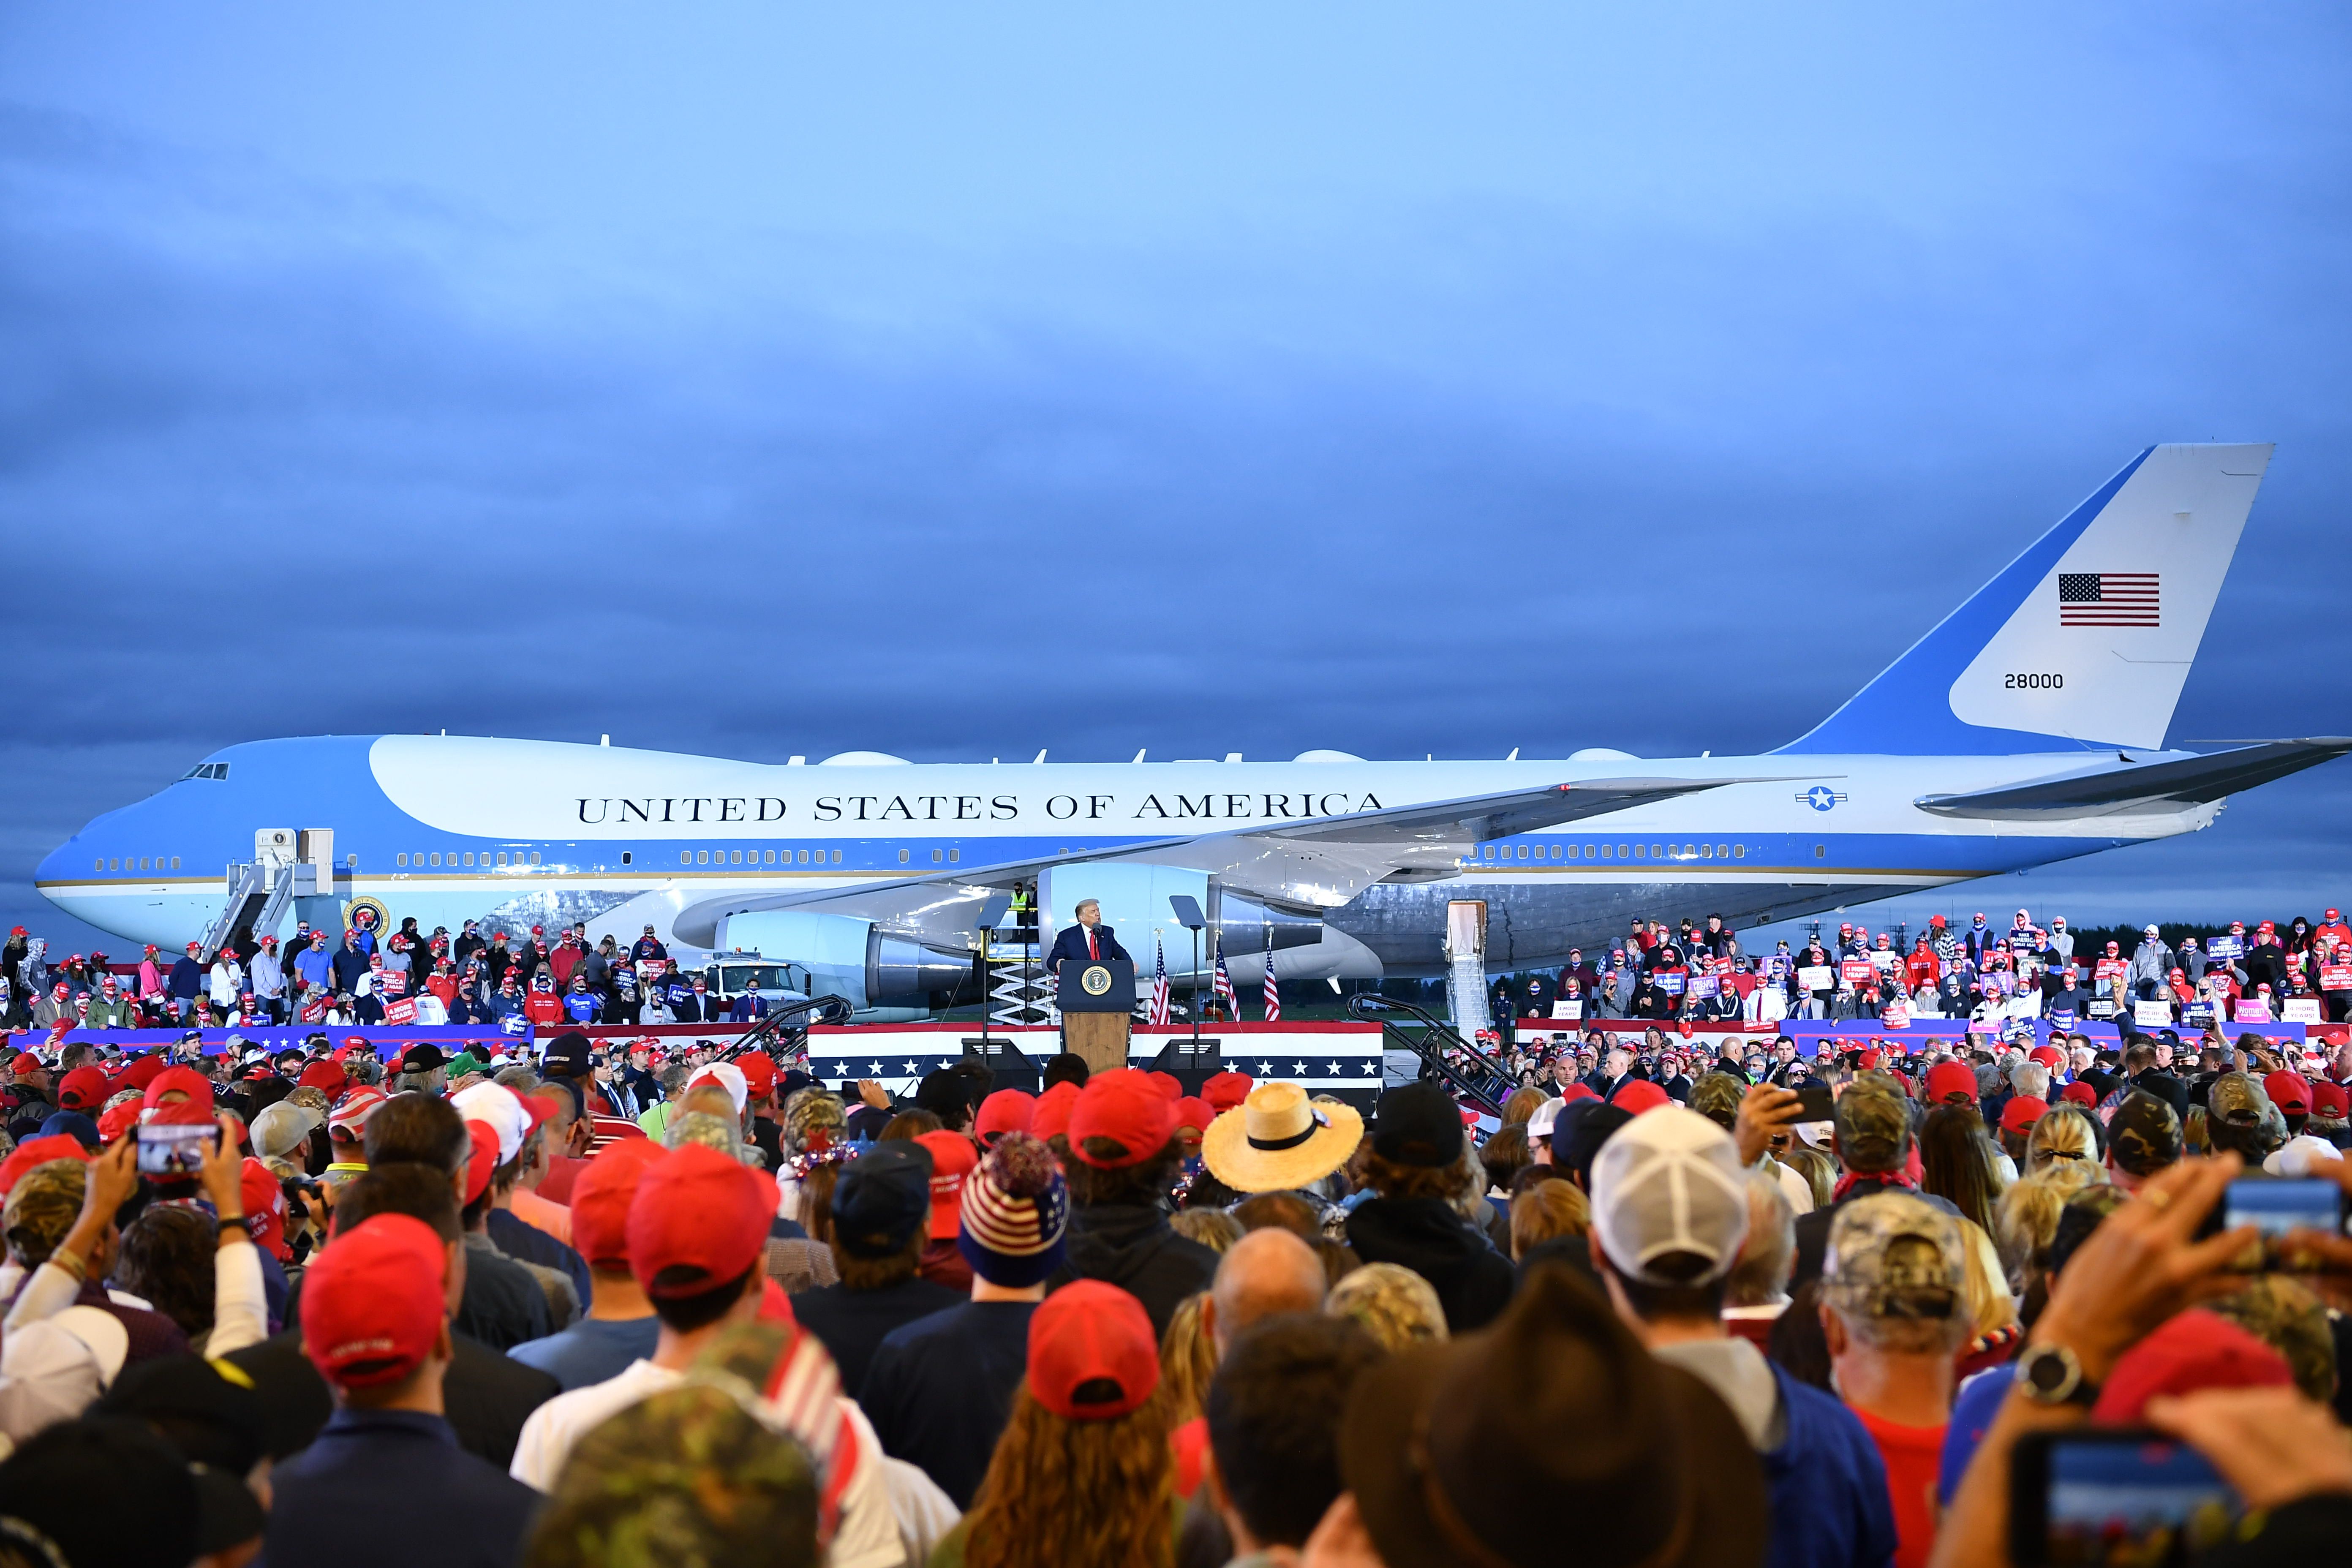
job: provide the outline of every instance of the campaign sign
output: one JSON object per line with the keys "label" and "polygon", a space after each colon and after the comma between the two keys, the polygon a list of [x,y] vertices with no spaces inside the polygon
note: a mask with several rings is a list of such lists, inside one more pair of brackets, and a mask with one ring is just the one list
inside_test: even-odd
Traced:
{"label": "campaign sign", "polygon": [[1693,999],[1712,999],[1718,994],[1720,981],[1718,977],[1711,975],[1691,976],[1685,994]]}
{"label": "campaign sign", "polygon": [[2322,1023],[2319,1000],[2311,996],[2284,999],[2281,1010],[2283,1021],[2308,1024]]}
{"label": "campaign sign", "polygon": [[1678,972],[1661,972],[1654,976],[1654,982],[1659,991],[1668,995],[1678,996],[1684,994],[1687,976]]}
{"label": "campaign sign", "polygon": [[1910,1009],[1908,1002],[1899,995],[1888,1002],[1882,1010],[1881,1022],[1890,1028],[1908,1028],[1910,1022]]}
{"label": "campaign sign", "polygon": [[2233,1021],[2240,1023],[2268,1023],[2273,1021],[2269,1002],[2262,997],[2242,997],[2237,1004]]}
{"label": "campaign sign", "polygon": [[1840,967],[1841,978],[1847,984],[1858,986],[1869,983],[1874,977],[1873,966],[1868,959],[1848,959],[1842,961]]}
{"label": "campaign sign", "polygon": [[2326,963],[2320,966],[2321,989],[2327,991],[2342,991],[2352,990],[2352,963]]}
{"label": "campaign sign", "polygon": [[1822,992],[1835,989],[1834,973],[1828,965],[1807,965],[1798,971],[1800,988],[1809,992]]}
{"label": "campaign sign", "polygon": [[1580,998],[1562,1001],[1556,1001],[1551,1005],[1550,1016],[1556,1020],[1578,1021],[1583,1017],[1584,1004]]}
{"label": "campaign sign", "polygon": [[2169,1026],[2173,1021],[2171,1003],[2162,1000],[2141,1000],[2133,1002],[2132,1010],[2134,1024],[2141,1028],[2161,1028]]}
{"label": "campaign sign", "polygon": [[383,1012],[383,1021],[387,1026],[403,1026],[413,1024],[415,1020],[417,1008],[414,998],[402,998],[387,1003]]}
{"label": "campaign sign", "polygon": [[2208,955],[2214,958],[2234,960],[2243,956],[2244,947],[2243,939],[2234,935],[2218,935],[2207,939],[2204,947]]}

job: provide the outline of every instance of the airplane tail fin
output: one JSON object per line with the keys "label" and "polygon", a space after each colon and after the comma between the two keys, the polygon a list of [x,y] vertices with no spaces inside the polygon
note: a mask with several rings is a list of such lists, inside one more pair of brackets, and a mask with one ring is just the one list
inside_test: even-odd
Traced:
{"label": "airplane tail fin", "polygon": [[2159,749],[2273,447],[2256,445],[2157,445],[2137,456],[1824,721],[1779,752],[1798,754],[1970,755],[2064,749],[2051,742]]}

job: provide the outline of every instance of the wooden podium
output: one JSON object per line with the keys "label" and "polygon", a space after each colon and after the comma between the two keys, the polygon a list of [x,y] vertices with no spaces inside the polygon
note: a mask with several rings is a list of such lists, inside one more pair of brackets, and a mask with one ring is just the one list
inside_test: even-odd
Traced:
{"label": "wooden podium", "polygon": [[1056,978],[1056,1005],[1062,1014],[1065,1048],[1087,1061],[1090,1074],[1129,1066],[1129,1037],[1135,997],[1133,963],[1128,960],[1064,960]]}

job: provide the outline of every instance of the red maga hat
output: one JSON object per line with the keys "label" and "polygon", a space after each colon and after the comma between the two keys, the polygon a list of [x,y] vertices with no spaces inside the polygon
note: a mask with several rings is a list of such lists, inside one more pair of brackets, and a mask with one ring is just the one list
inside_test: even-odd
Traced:
{"label": "red maga hat", "polygon": [[591,1267],[614,1270],[629,1265],[628,1222],[637,1190],[647,1169],[665,1156],[666,1151],[649,1140],[623,1140],[605,1144],[574,1182],[571,1195],[572,1244]]}
{"label": "red maga hat", "polygon": [[1156,1338],[1142,1303],[1124,1290],[1098,1280],[1080,1279],[1050,1295],[1033,1313],[1028,1332],[1028,1387],[1033,1397],[1051,1413],[1066,1420],[1103,1420],[1124,1416],[1141,1407],[1159,1384],[1160,1370]]}
{"label": "red maga hat", "polygon": [[2002,1111],[2001,1125],[2003,1131],[2026,1134],[2047,1112],[2049,1107],[2042,1099],[2028,1096],[2019,1096],[2010,1100]]}
{"label": "red maga hat", "polygon": [[[1146,1074],[1128,1068],[1097,1074],[1079,1093],[1070,1114],[1067,1134],[1072,1153],[1084,1163],[1101,1168],[1127,1168],[1144,1163],[1164,1147],[1175,1130],[1175,1105]],[[1107,1139],[1116,1143],[1125,1152],[1115,1157],[1087,1153],[1084,1143],[1092,1139]]]}
{"label": "red maga hat", "polygon": [[429,1356],[444,1327],[446,1254],[440,1237],[425,1223],[404,1214],[380,1213],[337,1235],[306,1271],[299,1308],[305,1352],[327,1382],[344,1386],[370,1386],[396,1382],[413,1373]]}
{"label": "red maga hat", "polygon": [[[771,1180],[706,1145],[686,1143],[647,1168],[626,1222],[629,1264],[640,1285],[652,1296],[692,1296],[744,1275],[761,1258],[776,1209],[777,1194]],[[672,1270],[691,1270],[690,1276],[663,1281],[660,1277]]]}

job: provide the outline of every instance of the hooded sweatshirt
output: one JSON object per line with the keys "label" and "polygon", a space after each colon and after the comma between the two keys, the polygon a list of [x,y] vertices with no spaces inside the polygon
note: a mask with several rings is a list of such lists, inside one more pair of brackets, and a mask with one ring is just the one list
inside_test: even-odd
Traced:
{"label": "hooded sweatshirt", "polygon": [[1485,1234],[1462,1218],[1446,1201],[1434,1197],[1394,1199],[1376,1196],[1360,1205],[1349,1215],[1347,1227],[1349,1245],[1363,1262],[1391,1262],[1411,1269],[1431,1283],[1445,1312],[1449,1332],[1456,1335],[1483,1327],[1501,1311],[1511,1295],[1516,1273],[1510,1262],[1496,1251]]}
{"label": "hooded sweatshirt", "polygon": [[1066,1283],[1073,1279],[1097,1279],[1120,1288],[1138,1298],[1152,1321],[1155,1338],[1162,1337],[1177,1306],[1188,1296],[1209,1288],[1219,1259],[1210,1248],[1173,1232],[1163,1211],[1155,1206],[1097,1205],[1072,1209],[1067,1232],[1067,1266],[1055,1282]]}

